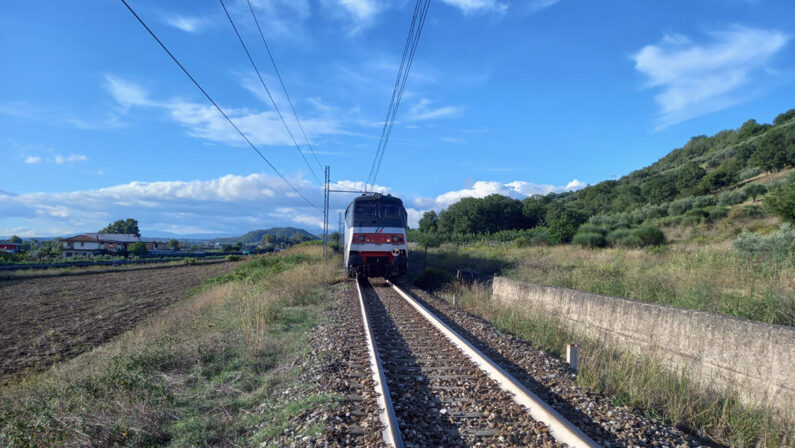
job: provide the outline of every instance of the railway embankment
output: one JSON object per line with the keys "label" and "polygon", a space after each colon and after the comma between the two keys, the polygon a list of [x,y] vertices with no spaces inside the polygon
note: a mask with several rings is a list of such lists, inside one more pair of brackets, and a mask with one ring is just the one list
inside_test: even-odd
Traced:
{"label": "railway embankment", "polygon": [[558,321],[568,332],[593,339],[606,346],[644,356],[651,356],[673,371],[682,374],[705,389],[722,391],[729,390],[747,405],[773,409],[786,421],[795,424],[795,328],[772,325],[708,313],[634,301],[564,288],[539,285],[503,277],[494,277],[492,295],[496,301],[508,307],[542,315]]}

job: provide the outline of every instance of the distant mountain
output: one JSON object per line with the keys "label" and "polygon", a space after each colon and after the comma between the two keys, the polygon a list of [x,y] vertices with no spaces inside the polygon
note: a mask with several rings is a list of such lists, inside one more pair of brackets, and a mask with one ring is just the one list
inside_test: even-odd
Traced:
{"label": "distant mountain", "polygon": [[264,234],[269,234],[278,239],[290,239],[296,236],[300,236],[306,240],[313,239],[318,239],[318,237],[302,229],[290,227],[278,227],[280,228],[263,229],[251,231],[239,237],[230,237],[216,238],[211,241],[223,244],[234,244],[239,242],[243,244],[255,244],[260,242]]}

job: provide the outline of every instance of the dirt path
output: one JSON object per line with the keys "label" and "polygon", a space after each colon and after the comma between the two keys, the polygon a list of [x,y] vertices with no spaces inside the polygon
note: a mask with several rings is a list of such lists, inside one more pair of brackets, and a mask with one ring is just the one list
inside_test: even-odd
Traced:
{"label": "dirt path", "polygon": [[87,351],[132,328],[145,317],[185,297],[188,292],[208,278],[227,273],[235,267],[233,263],[186,266],[172,266],[154,269],[72,276],[10,280],[0,281],[0,384],[4,376],[27,369],[41,369]]}

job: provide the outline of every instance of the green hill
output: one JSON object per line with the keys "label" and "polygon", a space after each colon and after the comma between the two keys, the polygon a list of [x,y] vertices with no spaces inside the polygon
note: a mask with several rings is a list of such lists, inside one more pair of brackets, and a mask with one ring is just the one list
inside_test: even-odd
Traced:
{"label": "green hill", "polygon": [[[601,233],[633,229],[646,223],[666,227],[684,225],[708,224],[727,217],[765,218],[766,212],[757,204],[739,205],[756,199],[784,184],[795,183],[794,175],[788,173],[795,164],[795,108],[777,116],[772,124],[762,124],[750,119],[737,129],[722,131],[712,136],[697,136],[652,164],[615,180],[607,180],[578,191],[534,196],[521,201],[497,195],[480,198],[465,198],[439,213],[427,212],[419,222],[419,233],[412,237],[416,240],[465,242],[486,237],[507,241],[522,237],[529,242],[558,244],[571,241],[579,228],[587,222],[592,225],[586,233]],[[775,193],[783,207],[788,207],[790,191]],[[605,238],[590,235],[603,244]]]}
{"label": "green hill", "polygon": [[276,241],[287,240],[295,240],[299,239],[302,241],[318,239],[316,236],[302,229],[290,227],[276,227],[278,228],[263,229],[251,231],[239,237],[231,237],[217,238],[212,241],[224,244],[233,244],[237,243],[246,244],[256,244],[260,242],[265,234],[271,235]]}

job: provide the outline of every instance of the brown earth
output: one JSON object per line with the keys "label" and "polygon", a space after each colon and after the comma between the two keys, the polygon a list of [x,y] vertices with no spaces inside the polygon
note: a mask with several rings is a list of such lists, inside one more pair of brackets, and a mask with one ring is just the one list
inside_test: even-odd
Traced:
{"label": "brown earth", "polygon": [[10,375],[27,369],[40,370],[58,362],[66,360],[85,352],[132,328],[147,316],[185,297],[191,289],[201,284],[203,280],[230,272],[237,263],[221,263],[165,267],[118,272],[87,273],[83,275],[37,278],[24,278],[0,281],[0,384],[8,382]]}

